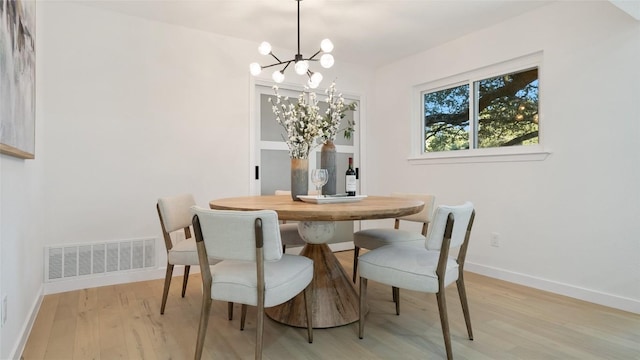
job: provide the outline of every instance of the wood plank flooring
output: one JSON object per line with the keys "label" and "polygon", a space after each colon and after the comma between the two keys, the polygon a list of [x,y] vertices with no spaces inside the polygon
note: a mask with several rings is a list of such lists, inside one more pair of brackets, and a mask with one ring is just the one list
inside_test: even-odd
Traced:
{"label": "wood plank flooring", "polygon": [[[456,287],[451,285],[446,292],[454,359],[640,359],[640,315],[621,311],[469,273],[465,277],[475,341],[468,340]],[[163,279],[87,289],[45,296],[23,354],[23,359],[193,359],[201,302],[200,274],[192,274],[185,299],[180,297],[181,277],[173,280],[164,316],[159,314]],[[446,359],[435,295],[401,290],[401,315],[396,317],[390,288],[370,281],[368,289],[369,312],[367,316],[364,339],[358,339],[358,323],[335,328],[314,330],[314,343],[307,344],[306,330],[282,325],[266,318],[265,325],[263,358],[272,360],[295,359]],[[255,336],[255,308],[249,308],[245,330],[239,331],[240,306],[236,304],[233,321],[227,321],[227,303],[214,301],[202,359],[253,359]],[[335,254],[347,271],[351,272],[352,250]]]}

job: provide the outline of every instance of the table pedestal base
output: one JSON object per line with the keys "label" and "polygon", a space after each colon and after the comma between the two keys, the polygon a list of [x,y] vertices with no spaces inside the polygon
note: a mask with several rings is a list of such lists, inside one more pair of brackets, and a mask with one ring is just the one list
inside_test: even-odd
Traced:
{"label": "table pedestal base", "polygon": [[[312,283],[312,316],[313,328],[327,328],[345,325],[358,321],[359,317],[358,309],[359,303],[358,294],[349,276],[345,271],[327,244],[306,244],[300,255],[304,255],[314,261],[314,275]],[[268,316],[275,321],[292,326],[305,328],[307,327],[303,294],[301,293],[289,301],[280,305],[265,309]]]}

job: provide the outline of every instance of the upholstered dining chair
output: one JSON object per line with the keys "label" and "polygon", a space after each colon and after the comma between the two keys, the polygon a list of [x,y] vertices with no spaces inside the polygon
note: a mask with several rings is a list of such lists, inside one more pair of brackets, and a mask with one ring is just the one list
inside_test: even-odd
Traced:
{"label": "upholstered dining chair", "polygon": [[[358,231],[354,233],[353,281],[355,284],[358,265],[358,257],[361,248],[372,250],[387,245],[414,245],[421,246],[426,239],[429,224],[432,218],[435,196],[427,194],[405,193],[392,193],[391,196],[415,199],[425,202],[423,210],[418,213],[402,217],[396,218],[394,222],[394,228],[375,228]],[[401,221],[422,223],[422,228],[420,233],[413,231],[405,230],[400,228]]]}
{"label": "upholstered dining chair", "polygon": [[[281,237],[283,249],[283,252],[285,252],[287,246],[304,246],[306,243],[300,236],[298,232],[298,224],[294,222],[295,223],[288,223],[285,221],[281,221],[280,228]],[[288,190],[276,190],[274,195],[291,195],[291,192]],[[308,195],[316,195],[317,191],[310,190]]]}
{"label": "upholstered dining chair", "polygon": [[[458,206],[438,206],[435,212],[430,232],[423,248],[408,246],[386,246],[370,251],[359,257],[360,271],[359,338],[362,339],[364,335],[365,313],[365,305],[368,279],[389,285],[397,289],[402,288],[420,292],[435,293],[438,305],[447,358],[453,359],[445,297],[445,288],[455,281],[457,286],[469,338],[473,340],[472,330],[463,274],[464,266],[471,229],[475,218],[475,211],[471,201]],[[400,314],[400,295],[398,290],[396,294],[396,315]],[[457,258],[449,257],[450,249],[459,247]]]}
{"label": "upholstered dining chair", "polygon": [[[167,253],[167,266],[162,299],[160,313],[164,314],[166,304],[172,278],[173,270],[175,265],[184,265],[184,270],[182,290],[182,297],[185,296],[191,265],[199,265],[198,255],[195,240],[191,234],[191,223],[192,215],[190,210],[192,206],[196,205],[192,194],[183,194],[175,196],[158,198],[156,207],[158,214]],[[184,239],[175,243],[171,237],[171,233],[183,231],[184,235]],[[233,316],[233,303],[228,303],[228,317],[230,321]],[[219,262],[213,259],[209,259],[210,264],[214,264]]]}
{"label": "upholstered dining chair", "polygon": [[[243,304],[242,324],[246,313],[246,305],[257,306],[257,327],[255,347],[255,358],[260,360],[262,356],[264,317],[264,309],[284,303],[302,292],[305,304],[308,342],[313,342],[310,286],[313,276],[313,261],[303,256],[283,254],[277,213],[271,210],[249,211],[211,210],[193,206],[193,223],[203,284],[203,298],[200,322],[198,331],[195,356],[196,360],[201,358],[213,299]],[[207,260],[210,256],[224,260],[210,267]]]}
{"label": "upholstered dining chair", "polygon": [[[281,221],[279,228],[280,228],[281,237],[283,249],[283,252],[285,252],[287,246],[304,246],[306,243],[300,236],[298,232],[298,227],[297,223],[288,223],[285,221]],[[275,195],[290,195],[290,191],[286,190],[276,190]]]}

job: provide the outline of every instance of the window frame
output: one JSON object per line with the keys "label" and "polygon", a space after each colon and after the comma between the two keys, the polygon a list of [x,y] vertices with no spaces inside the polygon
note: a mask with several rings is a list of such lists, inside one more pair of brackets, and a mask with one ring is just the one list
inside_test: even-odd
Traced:
{"label": "window frame", "polygon": [[[408,160],[413,164],[429,164],[452,163],[519,161],[540,161],[545,159],[550,153],[545,146],[544,140],[545,120],[542,113],[543,93],[542,89],[543,85],[542,76],[543,72],[542,51],[481,68],[450,76],[413,86],[413,109],[411,143],[411,155]],[[434,92],[462,85],[469,85],[469,111],[470,115],[469,126],[470,137],[469,141],[470,147],[475,147],[478,140],[475,131],[477,119],[477,106],[475,96],[475,82],[533,68],[538,68],[538,112],[540,120],[538,127],[538,144],[533,145],[483,148],[473,148],[462,150],[431,152],[424,152],[424,135],[425,123],[424,94],[428,92]]]}

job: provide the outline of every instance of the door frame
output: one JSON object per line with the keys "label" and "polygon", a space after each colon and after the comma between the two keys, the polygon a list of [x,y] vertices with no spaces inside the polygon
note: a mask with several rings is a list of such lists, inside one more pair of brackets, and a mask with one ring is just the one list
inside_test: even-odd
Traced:
{"label": "door frame", "polygon": [[[275,84],[273,82],[252,78],[250,82],[250,102],[249,137],[250,153],[249,170],[250,178],[249,191],[251,195],[260,195],[262,174],[261,159],[261,150],[265,149],[274,150],[288,150],[286,143],[273,141],[261,141],[260,137],[261,133],[260,122],[261,107],[260,95],[267,93],[275,95],[271,89]],[[354,114],[354,119],[356,123],[356,130],[353,134],[353,145],[336,145],[336,152],[353,152],[354,162],[357,168],[361,160],[360,155],[364,130],[363,121],[363,96],[352,92],[341,91],[346,101],[358,101],[358,107]],[[278,85],[280,89],[297,92],[303,91],[305,87],[299,84],[285,82]],[[352,241],[341,242],[329,244],[333,251],[353,249]],[[320,152],[320,145],[312,150],[309,156],[309,168],[316,168],[316,153]],[[324,89],[315,89],[319,100],[324,100],[325,96]],[[355,232],[361,228],[360,221],[353,221]],[[358,186],[359,193],[363,188],[363,184],[359,179]]]}
{"label": "door frame", "polygon": [[[257,79],[252,79],[251,83],[250,98],[250,108],[249,137],[250,153],[249,170],[250,178],[249,191],[251,195],[261,195],[261,180],[262,167],[259,168],[259,179],[256,179],[256,166],[261,166],[261,150],[265,149],[274,150],[289,150],[284,142],[272,141],[260,141],[260,95],[267,93],[273,94],[272,90],[264,91],[272,88],[275,83]],[[360,95],[347,92],[341,92],[346,101],[357,101],[359,106],[354,113],[354,118],[356,122],[356,130],[353,134],[353,145],[342,145],[336,144],[336,152],[343,153],[349,152],[353,153],[354,161],[356,168],[360,163],[361,157],[360,157],[362,134],[362,111],[363,103]],[[292,83],[284,83],[277,86],[283,90],[300,92],[304,90],[303,85]],[[316,164],[316,153],[320,152],[320,146],[315,147],[317,148],[312,149],[309,158],[309,168],[315,168]],[[324,89],[317,91],[318,99],[323,100],[325,96]],[[364,185],[358,180],[358,192],[362,191]]]}

